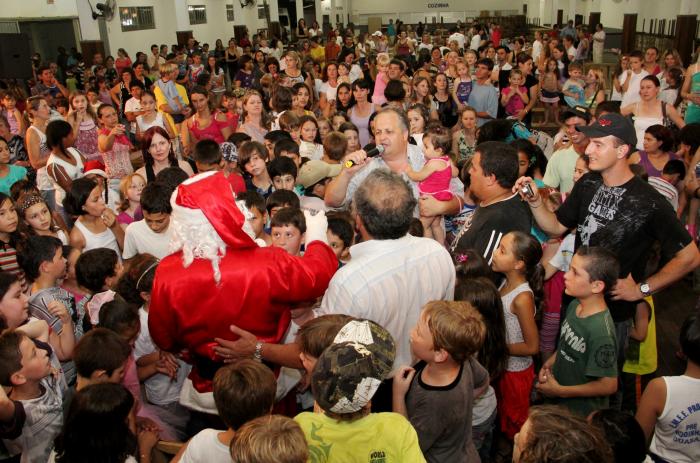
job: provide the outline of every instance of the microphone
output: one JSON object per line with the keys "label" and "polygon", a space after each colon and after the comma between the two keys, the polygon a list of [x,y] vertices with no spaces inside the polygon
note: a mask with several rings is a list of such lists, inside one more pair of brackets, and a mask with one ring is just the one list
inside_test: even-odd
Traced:
{"label": "microphone", "polygon": [[[371,158],[382,154],[385,150],[384,145],[375,145],[371,143],[364,146],[363,150],[364,149],[366,153],[367,157]],[[345,168],[350,168],[356,164],[353,160],[349,160],[344,163]]]}

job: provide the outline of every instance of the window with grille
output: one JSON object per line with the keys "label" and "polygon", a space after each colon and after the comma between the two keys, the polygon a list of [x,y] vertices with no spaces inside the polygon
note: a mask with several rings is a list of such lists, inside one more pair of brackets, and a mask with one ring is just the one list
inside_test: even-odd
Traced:
{"label": "window with grille", "polygon": [[258,7],[258,19],[264,19],[266,18],[265,11],[265,5],[261,4],[259,4]]}
{"label": "window with grille", "polygon": [[206,5],[188,5],[189,21],[191,25],[203,24],[207,24],[206,11]]}
{"label": "window with grille", "polygon": [[154,7],[151,6],[147,7],[125,7],[119,8],[120,16],[121,28],[123,32],[150,29],[155,29],[154,11]]}
{"label": "window with grille", "polygon": [[229,22],[233,22],[234,20],[234,6],[231,4],[227,4],[226,7],[226,11],[227,21]]}

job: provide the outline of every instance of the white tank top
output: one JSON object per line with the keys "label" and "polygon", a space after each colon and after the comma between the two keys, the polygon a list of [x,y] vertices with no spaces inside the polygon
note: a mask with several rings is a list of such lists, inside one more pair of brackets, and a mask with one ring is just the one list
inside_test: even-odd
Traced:
{"label": "white tank top", "polygon": [[137,116],[136,120],[139,129],[141,133],[143,133],[152,127],[157,126],[162,128],[167,131],[163,117],[163,114],[159,111],[157,111],[155,119],[151,122],[145,122],[143,115]]}
{"label": "white tank top", "polygon": [[[533,293],[527,282],[520,285],[505,295],[501,296],[506,328],[506,340],[507,344],[512,344],[525,342],[517,316],[511,312],[511,306],[515,298],[522,293],[527,292]],[[509,355],[507,362],[507,371],[515,372],[522,371],[532,365],[533,361],[531,356],[515,356]]]}
{"label": "white tank top", "polygon": [[[52,183],[47,172],[46,166],[37,169],[37,175],[36,180],[37,188],[41,191],[49,191],[53,189]],[[47,156],[50,151],[46,143],[46,134],[36,127],[32,125],[28,129],[35,131],[39,139],[40,154],[43,156]]]}
{"label": "white tank top", "polygon": [[83,252],[93,249],[100,248],[104,248],[113,249],[121,259],[121,252],[119,248],[118,243],[114,234],[111,230],[108,229],[101,233],[97,234],[90,231],[86,226],[82,224],[80,220],[76,220],[75,225],[81,232],[85,239],[85,247],[83,248]]}
{"label": "white tank top", "polygon": [[[60,158],[52,153],[47,160],[47,169],[50,164],[55,164],[62,167],[68,179],[72,181],[82,176],[84,169],[83,163],[80,155],[76,148],[71,147],[66,150],[73,158],[76,162],[76,166]],[[55,178],[49,175],[50,180],[55,190],[55,196],[56,204],[61,205],[65,197],[66,193]],[[59,174],[54,171],[56,177],[60,177],[61,174]]]}
{"label": "white tank top", "polygon": [[677,463],[695,463],[700,462],[700,379],[683,376],[666,376],[662,378],[666,384],[666,397],[664,410],[658,418],[650,447],[651,452],[667,461]]}

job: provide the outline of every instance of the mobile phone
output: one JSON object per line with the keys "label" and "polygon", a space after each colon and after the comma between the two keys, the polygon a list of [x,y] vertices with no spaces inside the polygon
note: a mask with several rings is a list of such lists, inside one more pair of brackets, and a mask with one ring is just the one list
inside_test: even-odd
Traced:
{"label": "mobile phone", "polygon": [[522,194],[528,199],[533,199],[534,197],[534,193],[530,184],[525,184],[521,189]]}
{"label": "mobile phone", "polygon": [[700,162],[696,164],[695,168],[695,172],[696,178],[700,178]]}

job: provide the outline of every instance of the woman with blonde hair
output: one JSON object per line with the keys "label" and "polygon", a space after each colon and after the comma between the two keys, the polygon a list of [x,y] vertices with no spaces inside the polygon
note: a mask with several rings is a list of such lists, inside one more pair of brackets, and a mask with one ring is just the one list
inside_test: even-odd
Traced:
{"label": "woman with blonde hair", "polygon": [[252,90],[248,90],[242,99],[243,115],[242,113],[243,123],[239,125],[237,132],[249,134],[253,141],[264,143],[264,137],[268,130],[267,116],[263,106],[262,97],[259,92]]}
{"label": "woman with blonde hair", "polygon": [[294,51],[288,51],[284,58],[286,64],[286,68],[282,74],[281,80],[284,85],[290,87],[297,83],[305,83],[308,88],[314,88],[314,84],[310,75],[302,69],[302,61],[299,54]]}
{"label": "woman with blonde hair", "polygon": [[584,89],[585,101],[586,106],[593,112],[599,103],[606,99],[606,87],[605,76],[602,68],[595,66],[590,68],[586,76],[585,81],[586,84]]}

